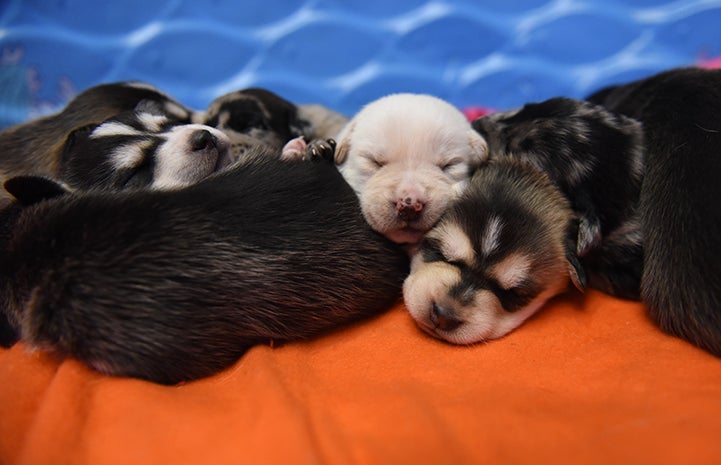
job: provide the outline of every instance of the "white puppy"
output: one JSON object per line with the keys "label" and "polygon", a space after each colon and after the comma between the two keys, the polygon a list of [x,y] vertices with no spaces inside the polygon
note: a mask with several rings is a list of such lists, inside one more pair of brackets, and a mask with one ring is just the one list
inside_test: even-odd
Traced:
{"label": "white puppy", "polygon": [[368,104],[348,122],[337,137],[338,145],[335,156],[340,171],[359,197],[363,214],[371,227],[397,243],[408,244],[411,251],[420,242],[424,235],[438,220],[448,205],[464,187],[475,168],[487,158],[487,145],[484,139],[473,129],[464,114],[447,102],[429,95],[401,93],[389,95]]}

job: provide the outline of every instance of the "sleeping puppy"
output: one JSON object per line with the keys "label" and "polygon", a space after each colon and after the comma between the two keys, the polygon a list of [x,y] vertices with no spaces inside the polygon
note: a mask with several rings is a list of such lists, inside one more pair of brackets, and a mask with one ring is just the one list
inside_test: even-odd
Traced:
{"label": "sleeping puppy", "polygon": [[336,162],[343,176],[358,195],[364,216],[371,227],[397,243],[406,245],[411,253],[423,236],[438,220],[449,204],[465,186],[473,170],[487,157],[486,141],[471,127],[465,116],[450,104],[432,96],[415,94],[393,94],[370,103],[360,110],[341,131],[337,138]]}
{"label": "sleeping puppy", "polygon": [[60,152],[59,179],[74,189],[95,189],[118,190],[133,188],[169,189],[189,185],[231,165],[236,160],[231,153],[231,140],[220,130],[200,124],[182,124],[158,111],[155,105],[141,103],[135,110],[123,112],[99,124],[78,128],[69,134]]}
{"label": "sleeping puppy", "polygon": [[721,70],[685,68],[671,70],[631,83],[604,89],[589,97],[591,101],[602,104],[610,110],[640,120],[644,127],[646,151],[645,174],[641,189],[638,215],[645,248],[641,286],[641,294],[651,317],[663,330],[689,341],[717,356],[721,356],[721,228],[721,182]]}
{"label": "sleeping puppy", "polygon": [[252,345],[307,339],[386,309],[399,299],[402,282],[407,274],[407,255],[396,245],[371,229],[363,219],[355,194],[332,164],[330,152],[309,162],[281,161],[277,154],[260,153],[186,188],[167,191],[147,190],[63,192],[62,187],[41,178],[16,178],[5,183],[19,200],[0,214],[0,295],[3,310],[29,346],[80,359],[98,371],[112,375],[130,376],[167,384],[206,376],[228,367]]}
{"label": "sleeping puppy", "polygon": [[277,152],[291,139],[302,136],[307,140],[324,139],[335,137],[340,128],[347,122],[347,118],[321,105],[307,105],[297,106],[293,103],[268,90],[260,88],[250,88],[226,94],[214,100],[204,112],[196,113],[193,118],[195,122],[214,127],[224,132],[231,140],[231,153],[236,160],[242,158],[246,152],[253,151],[260,144],[273,153]]}
{"label": "sleeping puppy", "polygon": [[578,286],[585,286],[585,278],[575,253],[576,218],[567,199],[542,171],[526,161],[505,158],[491,161],[475,173],[463,194],[451,204],[436,226],[429,231],[411,262],[411,272],[404,284],[404,299],[407,308],[421,329],[436,337],[457,344],[468,344],[504,336],[532,315],[550,298],[566,289],[570,279]]}
{"label": "sleeping puppy", "polygon": [[637,216],[638,197],[643,171],[643,134],[639,123],[587,102],[556,98],[507,112],[497,113],[475,120],[472,125],[487,139],[491,163],[478,169],[468,190],[429,233],[421,245],[421,253],[413,260],[411,273],[403,289],[406,305],[421,327],[440,338],[456,343],[471,343],[504,336],[533,314],[550,298],[566,289],[569,279],[581,290],[588,284],[624,297],[638,298],[643,251]]}
{"label": "sleeping puppy", "polygon": [[576,253],[581,257],[589,273],[589,283],[593,287],[623,298],[638,299],[641,274],[643,249],[637,211],[640,188],[644,170],[644,147],[642,126],[636,120],[612,113],[600,106],[582,101],[565,98],[553,98],[542,102],[528,104],[517,110],[496,113],[476,119],[472,125],[487,141],[491,158],[507,157],[526,160],[548,175],[570,202],[579,219]]}
{"label": "sleeping puppy", "polygon": [[84,91],[72,99],[60,112],[11,127],[0,132],[0,182],[17,175],[34,174],[55,177],[59,174],[61,149],[68,134],[77,128],[93,124],[98,124],[122,112],[133,110],[142,102],[151,102],[170,119],[180,122],[190,122],[192,112],[161,91],[147,84],[135,82],[121,82],[94,86]]}

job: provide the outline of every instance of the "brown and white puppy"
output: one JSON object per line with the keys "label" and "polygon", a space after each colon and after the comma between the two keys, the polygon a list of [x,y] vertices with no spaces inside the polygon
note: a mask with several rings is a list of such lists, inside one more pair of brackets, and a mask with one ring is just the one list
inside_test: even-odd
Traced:
{"label": "brown and white puppy", "polygon": [[337,138],[336,162],[341,173],[359,197],[364,217],[373,228],[397,243],[408,245],[410,252],[420,242],[423,236],[438,220],[449,204],[465,186],[472,172],[487,157],[487,146],[482,137],[472,129],[468,120],[458,109],[443,100],[428,95],[403,93],[390,95],[372,102],[361,109],[342,130]]}
{"label": "brown and white puppy", "polygon": [[585,276],[575,254],[576,217],[567,199],[542,171],[523,160],[502,159],[491,161],[475,173],[466,189],[425,237],[411,263],[411,272],[404,284],[405,305],[421,329],[438,338],[457,344],[468,344],[501,337],[510,332],[539,310],[546,301],[566,289],[570,279],[579,287],[585,286]]}
{"label": "brown and white puppy", "polygon": [[61,149],[68,134],[79,127],[100,123],[122,112],[133,110],[142,102],[151,102],[169,118],[181,123],[190,123],[191,111],[158,89],[147,84],[138,82],[121,82],[94,86],[82,92],[75,97],[58,113],[33,120],[0,131],[0,181],[19,175],[32,174],[56,177],[59,173]]}

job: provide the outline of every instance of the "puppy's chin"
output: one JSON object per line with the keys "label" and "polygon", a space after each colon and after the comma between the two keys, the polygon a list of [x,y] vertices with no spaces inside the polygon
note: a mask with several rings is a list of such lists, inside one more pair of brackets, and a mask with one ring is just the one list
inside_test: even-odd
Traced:
{"label": "puppy's chin", "polygon": [[403,228],[385,232],[383,234],[394,242],[403,245],[413,246],[420,243],[424,237],[425,231],[407,227]]}

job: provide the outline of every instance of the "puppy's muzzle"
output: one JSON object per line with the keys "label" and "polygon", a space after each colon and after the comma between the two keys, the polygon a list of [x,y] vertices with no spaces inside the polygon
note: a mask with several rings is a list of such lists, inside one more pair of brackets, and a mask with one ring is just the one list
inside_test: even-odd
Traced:
{"label": "puppy's muzzle", "polygon": [[430,322],[433,324],[434,328],[446,331],[451,331],[455,329],[463,323],[452,311],[435,303],[433,303],[429,318]]}
{"label": "puppy's muzzle", "polygon": [[400,219],[404,221],[409,222],[417,220],[420,216],[424,207],[424,203],[416,199],[407,196],[406,198],[398,200],[396,205],[397,209],[397,214]]}

